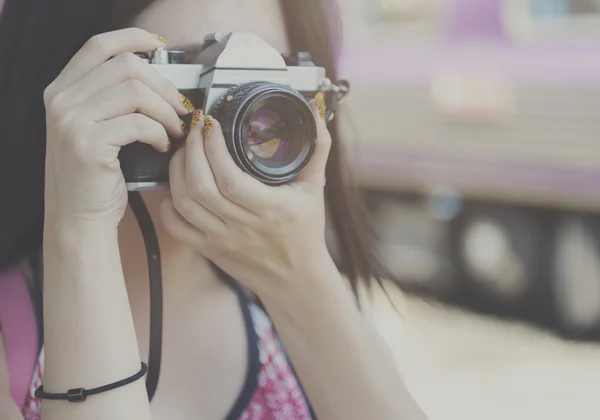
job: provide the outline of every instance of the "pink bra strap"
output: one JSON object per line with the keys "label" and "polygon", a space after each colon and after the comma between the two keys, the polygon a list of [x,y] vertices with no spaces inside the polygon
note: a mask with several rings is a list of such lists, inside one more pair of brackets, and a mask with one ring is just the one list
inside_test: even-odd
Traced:
{"label": "pink bra strap", "polygon": [[25,278],[20,269],[10,269],[5,271],[0,271],[0,327],[6,354],[11,394],[18,406],[22,408],[28,395],[32,376],[34,371],[39,349],[37,325],[36,317],[31,297],[27,287]]}

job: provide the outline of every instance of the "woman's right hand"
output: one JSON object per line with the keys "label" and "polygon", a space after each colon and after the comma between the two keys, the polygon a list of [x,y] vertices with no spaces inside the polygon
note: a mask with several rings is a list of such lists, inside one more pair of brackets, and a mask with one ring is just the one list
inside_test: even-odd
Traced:
{"label": "woman's right hand", "polygon": [[116,226],[123,216],[127,202],[127,191],[117,154],[122,146],[138,141],[148,144],[162,152],[169,151],[169,137],[178,138],[184,136],[179,116],[192,112],[184,106],[177,88],[133,52],[149,52],[165,45],[161,37],[137,28],[130,28],[93,36],[77,53],[59,75],[44,91],[44,100],[46,108],[47,138],[45,192],[45,217],[47,222],[68,226],[74,223],[88,223]]}

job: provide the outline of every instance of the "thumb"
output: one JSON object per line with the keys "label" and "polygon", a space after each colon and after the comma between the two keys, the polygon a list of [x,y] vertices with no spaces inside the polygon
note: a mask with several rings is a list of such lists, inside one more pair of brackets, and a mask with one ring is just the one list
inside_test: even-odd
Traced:
{"label": "thumb", "polygon": [[300,175],[299,179],[321,187],[325,185],[325,170],[331,147],[332,139],[327,127],[325,120],[325,104],[323,95],[320,91],[314,99],[309,102],[314,115],[317,131],[317,141],[315,151],[310,163],[303,173]]}

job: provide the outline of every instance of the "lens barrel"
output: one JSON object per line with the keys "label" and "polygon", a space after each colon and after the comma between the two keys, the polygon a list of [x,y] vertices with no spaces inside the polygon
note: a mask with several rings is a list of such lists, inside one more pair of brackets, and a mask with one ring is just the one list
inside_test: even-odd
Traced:
{"label": "lens barrel", "polygon": [[265,184],[278,185],[289,183],[305,169],[313,155],[317,139],[315,122],[310,106],[305,98],[298,92],[286,86],[270,82],[254,82],[233,87],[224,94],[209,113],[221,124],[229,152],[238,166]]}

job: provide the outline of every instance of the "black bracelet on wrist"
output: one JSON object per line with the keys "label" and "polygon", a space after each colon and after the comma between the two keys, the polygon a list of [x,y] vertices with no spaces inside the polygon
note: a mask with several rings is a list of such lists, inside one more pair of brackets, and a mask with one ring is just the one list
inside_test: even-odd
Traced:
{"label": "black bracelet on wrist", "polygon": [[84,402],[88,396],[98,394],[124,386],[134,382],[142,378],[146,374],[148,367],[145,363],[141,362],[141,371],[130,377],[111,384],[87,390],[83,388],[77,388],[68,390],[67,393],[47,393],[43,391],[43,385],[38,388],[35,392],[35,396],[42,399],[59,400],[66,400],[70,402]]}

